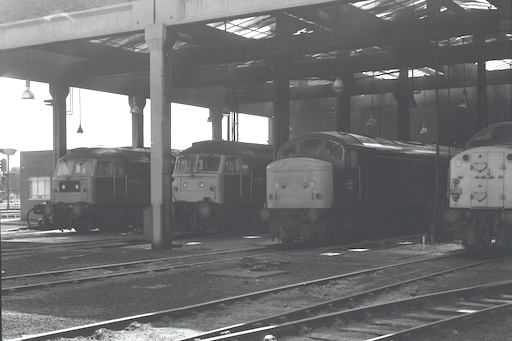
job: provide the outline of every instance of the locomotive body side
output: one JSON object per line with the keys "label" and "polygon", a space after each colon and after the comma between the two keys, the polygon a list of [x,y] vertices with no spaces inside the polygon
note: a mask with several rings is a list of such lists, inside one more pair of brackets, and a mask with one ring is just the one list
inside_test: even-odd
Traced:
{"label": "locomotive body side", "polygon": [[[262,210],[261,217],[270,221],[271,231],[285,243],[300,241],[328,240],[334,237],[341,237],[347,240],[372,236],[376,237],[402,232],[406,225],[409,230],[412,223],[418,230],[427,228],[416,221],[427,216],[428,208],[436,193],[435,180],[436,151],[435,146],[365,137],[352,134],[333,132],[317,132],[303,135],[287,142],[278,153],[278,160],[267,166],[267,207]],[[447,165],[447,151],[442,148],[440,158]]]}
{"label": "locomotive body side", "polygon": [[113,230],[129,226],[142,226],[142,208],[150,204],[150,163],[149,150],[144,148],[80,148],[74,150],[59,160],[52,181],[51,202],[45,206],[44,213],[45,228],[74,229],[79,232],[86,232],[95,228],[102,230]]}
{"label": "locomotive body side", "polygon": [[469,140],[464,151],[451,158],[448,183],[449,209],[444,212],[443,218],[451,224],[451,233],[454,238],[460,240],[467,250],[479,248],[497,247],[508,251],[512,250],[512,121],[493,125],[486,128],[479,132]]}
{"label": "locomotive body side", "polygon": [[204,141],[196,143],[190,148],[184,151],[178,156],[174,173],[173,190],[173,209],[176,219],[177,233],[202,233],[223,231],[228,232],[254,230],[258,222],[257,213],[265,199],[265,166],[272,161],[272,147],[268,146],[228,141]]}

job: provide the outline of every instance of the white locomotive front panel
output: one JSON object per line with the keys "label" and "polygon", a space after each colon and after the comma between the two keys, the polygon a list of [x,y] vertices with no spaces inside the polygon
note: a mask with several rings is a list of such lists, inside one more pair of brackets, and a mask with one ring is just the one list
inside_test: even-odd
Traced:
{"label": "white locomotive front panel", "polygon": [[501,209],[512,208],[512,153],[509,148],[493,147],[478,147],[459,154],[451,160],[450,169],[451,174],[450,193],[450,208],[469,208],[476,209],[480,208],[497,209]]}
{"label": "white locomotive front panel", "polygon": [[497,246],[510,249],[512,232],[512,149],[502,146],[483,146],[469,149],[453,157],[450,164],[449,185],[449,209],[444,212],[444,218],[452,224],[452,232],[454,237],[461,240],[462,244],[469,249],[480,246],[484,247]]}
{"label": "white locomotive front panel", "polygon": [[324,209],[331,208],[333,204],[333,171],[331,163],[324,161],[307,158],[299,158],[297,159],[285,159],[276,161],[267,166],[267,207],[270,209]]}

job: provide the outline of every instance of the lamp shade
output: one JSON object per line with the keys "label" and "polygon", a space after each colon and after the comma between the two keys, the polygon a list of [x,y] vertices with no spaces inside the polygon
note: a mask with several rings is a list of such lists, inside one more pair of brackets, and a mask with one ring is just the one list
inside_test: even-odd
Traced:
{"label": "lamp shade", "polygon": [[333,90],[338,93],[342,92],[344,88],[344,85],[342,80],[340,76],[338,75],[335,80],[333,84]]}
{"label": "lamp shade", "polygon": [[26,80],[26,89],[22,94],[22,99],[34,99],[34,94],[31,92],[30,87],[30,81],[28,80]]}

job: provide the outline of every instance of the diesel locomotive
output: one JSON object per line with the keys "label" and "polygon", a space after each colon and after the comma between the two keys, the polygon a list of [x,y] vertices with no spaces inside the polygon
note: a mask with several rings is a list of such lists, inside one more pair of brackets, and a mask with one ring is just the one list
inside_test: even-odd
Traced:
{"label": "diesel locomotive", "polygon": [[[369,137],[343,132],[312,132],[294,138],[285,143],[278,152],[277,160],[267,166],[266,206],[260,211],[260,218],[269,221],[271,232],[284,243],[317,241],[322,242],[342,238],[346,241],[372,237],[376,238],[404,232],[426,231],[429,225],[429,206],[437,195],[436,183],[445,185],[447,168],[450,157],[450,148],[413,142],[396,141],[378,137]],[[436,181],[437,170],[441,181]]]}
{"label": "diesel locomotive", "polygon": [[183,151],[178,155],[173,175],[173,213],[178,234],[192,232],[201,234],[210,233],[235,232],[247,232],[254,231],[264,228],[263,222],[259,220],[258,213],[265,199],[265,168],[273,159],[273,146],[229,141],[213,140],[194,143],[191,147]]}
{"label": "diesel locomotive", "polygon": [[[111,231],[130,227],[137,228],[142,226],[143,208],[150,205],[150,148],[119,147],[121,148],[79,148],[71,150],[68,154],[59,159],[52,180],[51,201],[35,210],[44,214],[40,222],[41,228],[74,229],[78,232],[83,233],[97,228],[101,231]],[[173,151],[173,162],[179,151]]]}
{"label": "diesel locomotive", "polygon": [[448,175],[449,186],[448,191],[449,207],[443,214],[444,219],[451,224],[450,229],[451,235],[462,243],[468,251],[480,248],[495,248],[510,251],[512,250],[512,122],[503,122],[486,127],[474,135],[466,144],[463,151],[452,158]]}

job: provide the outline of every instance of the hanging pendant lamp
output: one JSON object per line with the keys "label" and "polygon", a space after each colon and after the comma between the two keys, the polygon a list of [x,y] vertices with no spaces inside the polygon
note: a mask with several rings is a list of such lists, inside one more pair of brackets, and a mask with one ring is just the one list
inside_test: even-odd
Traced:
{"label": "hanging pendant lamp", "polygon": [[79,126],[77,132],[77,134],[81,134],[80,135],[84,133],[83,129],[81,125],[81,93],[80,89],[78,89],[79,105]]}
{"label": "hanging pendant lamp", "polygon": [[372,103],[371,106],[371,110],[370,117],[366,124],[368,126],[375,126],[377,125],[377,121],[375,120],[373,116],[374,100],[374,87],[375,73],[373,70],[372,79],[372,92],[371,99]]}
{"label": "hanging pendant lamp", "polygon": [[424,94],[424,100],[423,107],[424,105],[423,120],[422,127],[420,131],[420,134],[425,135],[423,134],[428,134],[428,130],[425,124],[426,110],[426,92],[427,91],[423,90]]}

